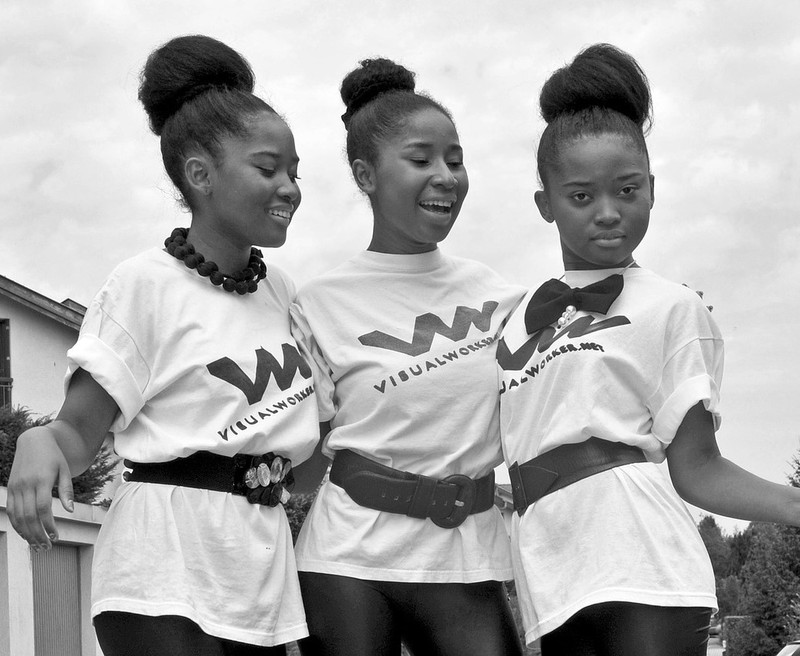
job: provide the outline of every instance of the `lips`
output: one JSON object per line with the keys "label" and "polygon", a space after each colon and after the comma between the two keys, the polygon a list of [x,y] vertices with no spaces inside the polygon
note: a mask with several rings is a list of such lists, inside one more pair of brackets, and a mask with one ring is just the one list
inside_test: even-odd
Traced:
{"label": "lips", "polygon": [[425,200],[419,202],[420,207],[430,212],[441,214],[449,214],[456,201],[452,200]]}
{"label": "lips", "polygon": [[279,208],[272,208],[268,210],[268,214],[282,224],[287,225],[291,222],[293,212],[293,208],[286,208],[283,207]]}
{"label": "lips", "polygon": [[626,235],[619,231],[613,230],[615,231],[609,231],[596,234],[590,239],[592,241],[600,246],[617,247],[626,239]]}

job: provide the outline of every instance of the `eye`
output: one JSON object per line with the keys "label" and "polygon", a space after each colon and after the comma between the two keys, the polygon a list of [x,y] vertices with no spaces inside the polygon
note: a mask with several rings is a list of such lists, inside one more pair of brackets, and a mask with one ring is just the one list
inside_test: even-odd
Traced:
{"label": "eye", "polygon": [[270,178],[274,176],[275,174],[275,170],[273,169],[262,167],[256,167],[264,176]]}
{"label": "eye", "polygon": [[296,174],[291,174],[290,172],[289,176],[290,180],[294,183],[302,179]]}
{"label": "eye", "polygon": [[454,161],[448,162],[448,166],[452,168],[460,168],[464,166],[464,165],[463,161],[459,160],[458,161]]}
{"label": "eye", "polygon": [[623,195],[629,195],[635,192],[637,188],[636,186],[632,185],[626,185],[620,190],[620,194]]}
{"label": "eye", "polygon": [[411,160],[410,161],[416,165],[420,166],[424,166],[428,164],[429,162],[427,159],[423,158],[411,158]]}
{"label": "eye", "polygon": [[581,191],[575,193],[571,196],[574,200],[580,203],[583,203],[589,200],[589,197],[587,193]]}

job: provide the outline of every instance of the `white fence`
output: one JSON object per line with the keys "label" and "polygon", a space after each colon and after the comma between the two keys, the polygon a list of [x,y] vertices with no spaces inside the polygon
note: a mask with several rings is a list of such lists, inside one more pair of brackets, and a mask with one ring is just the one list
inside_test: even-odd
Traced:
{"label": "white fence", "polygon": [[75,503],[75,513],[67,513],[55,498],[52,505],[60,539],[51,551],[34,553],[12,528],[6,514],[7,490],[0,486],[0,656],[101,656],[91,624],[90,610],[91,570],[93,546],[106,511],[100,507]]}

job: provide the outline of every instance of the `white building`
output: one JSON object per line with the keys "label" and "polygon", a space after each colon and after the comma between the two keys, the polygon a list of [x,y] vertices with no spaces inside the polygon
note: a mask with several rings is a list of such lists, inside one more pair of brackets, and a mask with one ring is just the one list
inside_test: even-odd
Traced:
{"label": "white building", "polygon": [[34,415],[48,415],[57,412],[63,400],[63,382],[66,369],[66,351],[75,343],[86,308],[70,299],[59,302],[53,300],[5,277],[0,276],[0,406],[8,404],[27,407]]}
{"label": "white building", "polygon": [[[74,514],[67,513],[55,499],[53,508],[60,536],[60,542],[50,551],[35,553],[10,525],[6,512],[7,490],[0,486],[0,656],[96,656],[100,654],[93,632],[89,613],[92,551],[105,509],[77,503]],[[62,403],[67,350],[75,343],[86,307],[68,299],[58,302],[0,275],[0,405],[25,406],[34,416],[56,414]]]}

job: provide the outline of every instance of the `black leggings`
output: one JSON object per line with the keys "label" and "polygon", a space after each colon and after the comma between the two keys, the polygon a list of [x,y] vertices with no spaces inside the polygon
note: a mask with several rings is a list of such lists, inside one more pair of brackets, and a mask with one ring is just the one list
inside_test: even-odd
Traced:
{"label": "black leggings", "polygon": [[541,656],[705,656],[707,651],[708,632],[711,612],[709,608],[686,607],[662,607],[620,602],[610,602],[587,607],[572,616],[566,623],[541,638]]}
{"label": "black leggings", "polygon": [[495,581],[468,584],[452,583],[407,583],[372,581],[318,573],[300,572],[300,581],[311,637],[299,642],[303,656],[400,656],[402,641],[415,656],[520,656],[521,646],[503,584]]}
{"label": "black leggings", "polygon": [[185,617],[172,615],[158,616],[149,616],[114,611],[101,613],[93,619],[99,644],[105,656],[286,656],[285,646],[267,647],[247,644],[215,637],[205,633],[197,624]]}

